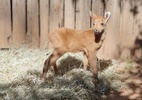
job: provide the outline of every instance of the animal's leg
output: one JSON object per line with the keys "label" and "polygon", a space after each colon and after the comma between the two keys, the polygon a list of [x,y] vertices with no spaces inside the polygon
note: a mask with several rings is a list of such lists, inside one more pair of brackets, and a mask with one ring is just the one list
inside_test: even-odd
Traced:
{"label": "animal's leg", "polygon": [[55,74],[57,75],[57,70],[56,63],[57,59],[61,56],[60,55],[57,51],[54,50],[50,57],[45,61],[43,69],[42,77],[42,81],[45,81],[45,79],[48,69],[52,66],[53,66]]}
{"label": "animal's leg", "polygon": [[[57,69],[56,62],[53,65],[54,72],[56,77],[58,75],[58,69]],[[57,61],[57,60],[56,60]]]}
{"label": "animal's leg", "polygon": [[87,70],[88,64],[88,56],[87,58],[88,55],[87,50],[84,50],[83,55],[84,53],[84,61],[83,62],[84,66],[84,70]]}
{"label": "animal's leg", "polygon": [[83,61],[84,65],[84,70],[87,70],[88,66],[88,59],[86,55],[84,55],[84,63]]}
{"label": "animal's leg", "polygon": [[66,52],[62,52],[58,49],[59,50],[54,53],[54,57],[52,58],[50,62],[52,67],[53,67],[55,75],[56,77],[58,74],[58,70],[56,65],[56,61]]}
{"label": "animal's leg", "polygon": [[49,63],[50,60],[52,56],[52,54],[49,56],[50,57],[45,60],[43,69],[42,76],[42,80],[44,83],[46,75],[49,68],[50,68]]}
{"label": "animal's leg", "polygon": [[96,57],[95,52],[89,52],[88,57],[89,62],[92,73],[93,71],[94,77],[94,78],[98,80],[98,67],[96,65]]}

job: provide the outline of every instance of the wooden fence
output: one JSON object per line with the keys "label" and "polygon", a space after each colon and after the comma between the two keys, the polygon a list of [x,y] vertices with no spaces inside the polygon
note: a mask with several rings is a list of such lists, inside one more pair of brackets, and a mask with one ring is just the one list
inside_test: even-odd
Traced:
{"label": "wooden fence", "polygon": [[81,29],[85,30],[91,27],[91,20],[89,14],[89,10],[91,10],[98,15],[103,15],[107,11],[111,11],[112,15],[107,25],[106,32],[106,38],[102,47],[98,53],[98,57],[107,59],[112,58],[117,58],[121,56],[125,56],[141,57],[142,55],[142,13],[142,0],[0,0],[0,48],[6,48],[17,47],[22,44],[25,43],[29,44],[30,47],[36,48],[38,47],[43,48],[48,47],[48,33],[53,31],[60,27],[66,27],[76,29]]}

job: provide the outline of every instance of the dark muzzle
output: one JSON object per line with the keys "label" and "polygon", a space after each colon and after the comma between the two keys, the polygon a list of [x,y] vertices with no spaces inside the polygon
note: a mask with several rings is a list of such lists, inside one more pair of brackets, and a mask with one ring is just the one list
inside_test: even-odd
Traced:
{"label": "dark muzzle", "polygon": [[94,34],[96,38],[95,37],[95,42],[98,43],[99,42],[101,38],[103,33],[104,33],[104,30],[103,30],[100,32],[98,32],[95,28],[94,30]]}
{"label": "dark muzzle", "polygon": [[104,31],[103,29],[100,33],[97,29],[94,29],[94,33],[97,35],[105,33],[104,32]]}

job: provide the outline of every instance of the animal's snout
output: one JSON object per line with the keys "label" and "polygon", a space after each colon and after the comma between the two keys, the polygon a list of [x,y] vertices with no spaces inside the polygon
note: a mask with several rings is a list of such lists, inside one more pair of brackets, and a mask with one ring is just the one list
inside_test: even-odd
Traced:
{"label": "animal's snout", "polygon": [[96,29],[94,29],[94,33],[96,34],[100,34],[104,33],[104,29],[103,29],[100,31]]}
{"label": "animal's snout", "polygon": [[98,30],[96,29],[94,29],[94,33],[98,33]]}

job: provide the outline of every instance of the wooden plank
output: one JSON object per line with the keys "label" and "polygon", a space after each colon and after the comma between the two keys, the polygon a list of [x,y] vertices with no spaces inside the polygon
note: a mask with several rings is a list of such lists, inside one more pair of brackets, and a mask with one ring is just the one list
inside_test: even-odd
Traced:
{"label": "wooden plank", "polygon": [[28,14],[27,12],[28,26],[28,36],[30,43],[30,47],[35,48],[39,47],[39,18],[38,13],[39,15],[38,10],[39,10],[38,5],[38,0],[27,0],[27,10]]}
{"label": "wooden plank", "polygon": [[105,12],[109,11],[111,12],[111,16],[107,24],[105,32],[106,33],[106,37],[104,43],[102,47],[99,51],[98,53],[98,57],[104,59],[112,59],[119,58],[119,42],[120,26],[120,7],[119,3],[120,5],[120,0],[110,0],[108,1],[106,0],[105,5],[106,5]]}
{"label": "wooden plank", "polygon": [[89,12],[91,8],[91,0],[77,0],[76,5],[76,29],[82,30],[83,29],[84,30],[90,28],[90,17]]}
{"label": "wooden plank", "polygon": [[[92,0],[92,9],[91,9],[93,13],[94,13],[99,16],[103,16],[104,14],[104,8],[105,0]],[[91,28],[93,24],[92,23],[92,19],[91,22]]]}
{"label": "wooden plank", "polygon": [[49,18],[50,23],[49,32],[53,32],[54,31],[60,27],[61,27],[65,26],[63,24],[63,0],[50,0],[50,20]]}
{"label": "wooden plank", "polygon": [[12,0],[13,8],[13,32],[12,36],[13,40],[13,46],[15,47],[19,46],[25,41],[26,33],[26,31],[25,18],[26,20],[25,16],[26,18],[25,13],[25,0]]}
{"label": "wooden plank", "polygon": [[103,16],[104,14],[104,6],[105,2],[104,1],[106,0],[92,0],[92,12],[93,12],[97,15]]}
{"label": "wooden plank", "polygon": [[74,29],[75,27],[75,4],[76,4],[75,0],[65,0],[65,19],[64,17],[65,23],[65,27],[71,28]]}
{"label": "wooden plank", "polygon": [[134,19],[134,35],[135,39],[134,48],[132,54],[134,55],[132,55],[134,59],[138,59],[142,58],[142,9],[141,11],[142,8],[141,3],[142,5],[142,1],[140,0],[136,0],[134,1],[134,5],[133,9],[130,10],[133,11]]}
{"label": "wooden plank", "polygon": [[40,48],[46,48],[48,44],[48,39],[49,25],[49,20],[48,22],[49,18],[49,0],[40,0]]}
{"label": "wooden plank", "polygon": [[10,47],[9,43],[11,38],[11,17],[10,4],[10,0],[0,0],[0,48],[6,48]]}
{"label": "wooden plank", "polygon": [[134,35],[134,29],[133,31],[134,25],[133,26],[134,22],[134,18],[133,15],[131,11],[131,8],[134,7],[134,0],[123,0],[122,3],[122,9],[121,24],[120,39],[121,52],[121,56],[122,58],[131,57],[131,50],[133,47],[135,38]]}

